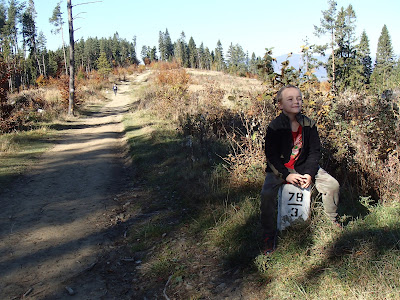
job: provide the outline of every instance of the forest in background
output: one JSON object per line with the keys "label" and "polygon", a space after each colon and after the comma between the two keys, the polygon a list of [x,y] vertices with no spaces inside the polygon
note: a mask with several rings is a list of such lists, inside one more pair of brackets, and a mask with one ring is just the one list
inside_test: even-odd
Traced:
{"label": "forest in background", "polygon": [[[329,80],[336,91],[370,89],[376,93],[396,87],[399,82],[400,74],[399,59],[395,56],[388,28],[383,24],[377,47],[376,60],[372,61],[367,33],[364,31],[360,37],[355,36],[356,14],[351,5],[338,9],[336,1],[328,0],[328,9],[322,12],[321,24],[315,25],[314,35],[319,36],[328,36],[330,43],[323,45],[310,45],[306,39],[301,49],[302,64],[297,70],[286,61],[279,68],[293,75],[293,81],[314,76],[315,69],[322,66],[326,68]],[[98,71],[104,76],[110,73],[112,68],[125,67],[142,62],[146,65],[159,61],[176,61],[183,67],[222,71],[241,76],[262,77],[260,70],[266,59],[246,52],[241,45],[231,43],[225,52],[220,40],[213,49],[201,43],[197,44],[192,36],[188,41],[183,31],[178,39],[173,42],[167,29],[159,32],[158,46],[143,46],[139,55],[136,48],[136,37],[131,41],[119,37],[117,32],[111,37],[92,37],[75,41],[75,65],[78,77],[89,77],[92,71]],[[55,51],[46,49],[46,38],[42,32],[37,32],[36,19],[37,14],[33,0],[22,2],[16,0],[2,1],[0,3],[0,30],[1,56],[3,64],[2,73],[8,76],[8,88],[10,92],[42,84],[45,79],[58,78],[63,74],[68,75],[69,56],[67,55],[69,46],[65,44],[62,28],[67,22],[61,11],[61,1],[57,4],[49,18],[49,25],[53,28],[52,32],[59,36],[63,46]],[[273,45],[266,45],[266,52],[272,56]],[[320,61],[315,57],[328,56],[327,62]]]}
{"label": "forest in background", "polygon": [[[158,284],[167,287],[161,279],[170,278],[170,288],[185,299],[193,290],[188,292],[186,282],[209,282],[209,274],[222,273],[221,266],[234,266],[233,271],[255,267],[258,277],[252,279],[245,273],[239,273],[241,283],[255,283],[248,289],[274,298],[343,299],[354,297],[366,299],[395,299],[398,294],[399,249],[400,159],[399,155],[400,129],[399,59],[394,55],[388,28],[383,25],[374,63],[371,58],[367,33],[363,33],[359,40],[355,35],[356,14],[351,7],[337,9],[335,1],[328,1],[328,9],[322,12],[321,23],[315,26],[315,34],[328,36],[332,43],[324,45],[309,45],[306,41],[302,49],[303,65],[295,69],[285,60],[277,72],[272,48],[267,48],[263,57],[249,56],[240,45],[229,45],[226,55],[220,42],[215,49],[197,45],[192,37],[187,43],[184,33],[173,43],[167,30],[159,32],[159,46],[144,46],[140,54],[136,52],[136,42],[122,39],[116,34],[109,38],[91,38],[75,43],[77,76],[76,99],[78,115],[80,105],[93,100],[97,104],[107,101],[104,94],[114,83],[149,69],[152,77],[135,91],[135,101],[126,117],[126,134],[134,164],[147,189],[161,194],[145,200],[141,208],[157,210],[167,207],[166,214],[128,229],[128,242],[134,254],[143,254],[142,284],[151,290]],[[279,113],[274,103],[274,97],[278,89],[288,83],[299,84],[304,96],[304,113],[317,121],[323,150],[322,166],[339,180],[341,185],[340,216],[345,228],[334,230],[326,221],[321,202],[316,198],[309,223],[286,232],[280,237],[278,249],[271,258],[260,255],[259,246],[262,239],[259,228],[259,194],[265,174],[264,135],[269,122]],[[15,1],[3,2],[0,10],[3,22],[1,26],[0,103],[0,154],[4,157],[15,152],[19,131],[33,132],[65,114],[68,100],[68,46],[52,51],[45,48],[45,37],[35,31],[35,21],[34,0],[24,6]],[[322,63],[314,57],[329,52],[327,62],[321,64],[327,71],[329,81],[320,83],[313,70]],[[64,19],[57,5],[52,17],[55,33],[63,26]],[[147,136],[137,136],[136,129],[151,128]],[[208,266],[196,264],[212,257],[216,261]],[[219,72],[196,72],[192,69],[214,70]],[[204,285],[202,293],[206,295],[208,286]],[[184,245],[188,251],[182,251],[182,240]],[[175,223],[169,223],[172,214]],[[176,240],[181,233],[185,238]],[[135,205],[141,200],[135,197]]]}

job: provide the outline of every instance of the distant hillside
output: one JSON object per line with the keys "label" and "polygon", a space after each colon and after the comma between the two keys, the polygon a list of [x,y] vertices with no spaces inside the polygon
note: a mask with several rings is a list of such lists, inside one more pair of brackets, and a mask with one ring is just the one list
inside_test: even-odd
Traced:
{"label": "distant hillside", "polygon": [[[294,67],[295,69],[299,69],[299,67],[303,65],[301,54],[291,54],[293,55],[289,58],[290,66]],[[325,69],[321,67],[317,69],[315,74],[319,80],[324,81],[322,80],[327,80],[327,73]],[[276,58],[277,62],[275,64],[275,71],[279,73],[280,69],[281,63],[287,59],[287,54],[283,55],[281,55],[277,57]],[[327,57],[318,56],[317,58],[321,61],[327,62]]]}

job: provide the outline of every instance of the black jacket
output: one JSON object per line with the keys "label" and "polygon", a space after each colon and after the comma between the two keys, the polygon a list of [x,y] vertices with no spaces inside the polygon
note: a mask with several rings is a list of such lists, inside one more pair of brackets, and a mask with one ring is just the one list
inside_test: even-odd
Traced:
{"label": "black jacket", "polygon": [[[289,161],[293,146],[293,141],[290,120],[284,113],[282,113],[269,124],[265,138],[265,152],[267,160],[267,172],[273,172],[284,180],[290,174],[288,169],[283,165]],[[321,158],[321,150],[320,141],[315,122],[309,118],[299,113],[296,115],[296,119],[302,127],[302,140],[303,144],[298,158],[294,166],[296,172],[300,174],[310,174],[314,180],[314,178],[319,168],[319,161]]]}

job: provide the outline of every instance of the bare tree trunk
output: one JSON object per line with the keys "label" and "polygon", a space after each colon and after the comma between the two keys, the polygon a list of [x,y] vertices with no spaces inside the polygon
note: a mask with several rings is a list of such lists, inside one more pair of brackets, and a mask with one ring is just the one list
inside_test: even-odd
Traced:
{"label": "bare tree trunk", "polygon": [[13,92],[13,88],[12,75],[11,75],[8,80],[9,85],[9,89],[11,93]]}
{"label": "bare tree trunk", "polygon": [[91,73],[90,72],[90,66],[91,60],[90,62],[90,57],[88,57],[87,62],[86,68],[85,69],[87,74]]}
{"label": "bare tree trunk", "polygon": [[42,71],[41,65],[39,59],[39,58],[36,53],[34,55],[38,66],[39,72],[39,74],[44,76],[43,72]]}
{"label": "bare tree trunk", "polygon": [[62,45],[64,58],[64,63],[66,75],[68,76],[68,71],[66,57],[65,45],[63,35],[63,30],[61,26]]}
{"label": "bare tree trunk", "polygon": [[75,86],[74,77],[75,70],[74,67],[74,38],[72,10],[72,7],[71,0],[67,0],[68,17],[69,25],[70,50],[70,55],[69,70],[70,68],[69,77],[69,98],[68,115],[73,115],[74,103]]}
{"label": "bare tree trunk", "polygon": [[43,66],[43,70],[44,68],[43,73],[44,73],[43,76],[46,77],[47,77],[46,71],[46,67],[44,54],[42,54]]}
{"label": "bare tree trunk", "polygon": [[[28,83],[28,78],[26,64],[26,60],[24,60],[23,69],[22,67],[23,72],[21,72],[21,81],[22,89],[24,90],[29,86]],[[23,49],[24,57],[27,57],[26,53],[26,49],[25,44],[23,44],[22,49]]]}
{"label": "bare tree trunk", "polygon": [[332,40],[331,44],[332,50],[332,87],[334,92],[336,93],[336,84],[335,67],[335,61],[334,44],[334,32],[332,28],[331,38]]}

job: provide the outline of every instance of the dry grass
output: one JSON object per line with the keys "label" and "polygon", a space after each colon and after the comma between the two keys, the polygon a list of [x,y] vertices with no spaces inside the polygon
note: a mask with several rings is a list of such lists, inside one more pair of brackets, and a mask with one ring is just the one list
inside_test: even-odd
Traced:
{"label": "dry grass", "polygon": [[[262,141],[266,126],[276,113],[270,94],[263,96],[258,94],[266,87],[251,79],[233,77],[217,72],[186,70],[190,77],[187,88],[179,98],[168,98],[173,110],[185,113],[185,118],[168,120],[170,125],[178,127],[178,131],[169,131],[167,138],[161,127],[150,126],[154,130],[147,141],[135,136],[133,154],[138,157],[141,147],[143,155],[138,159],[149,186],[154,182],[162,190],[173,186],[175,198],[167,197],[170,209],[167,213],[184,211],[184,218],[167,235],[165,239],[154,243],[148,260],[144,265],[145,275],[160,274],[164,279],[171,277],[167,293],[179,299],[211,297],[215,295],[234,295],[232,291],[239,290],[246,299],[395,299],[399,292],[400,284],[396,276],[399,270],[399,223],[400,209],[396,195],[396,182],[399,178],[399,161],[396,147],[389,152],[386,160],[370,147],[377,149],[386,142],[378,138],[372,143],[366,130],[375,124],[380,130],[390,122],[365,121],[365,115],[373,112],[376,99],[349,94],[336,99],[325,90],[314,89],[305,93],[305,112],[319,121],[322,141],[327,150],[323,156],[332,168],[338,167],[339,180],[346,183],[342,188],[343,200],[342,218],[347,225],[343,231],[331,225],[323,211],[320,197],[314,202],[312,218],[309,222],[287,230],[280,235],[278,249],[270,258],[260,255],[259,193],[263,178],[263,167],[253,167],[263,163]],[[371,198],[360,193],[360,181],[352,181],[351,172],[356,172],[366,180],[366,184],[375,184],[386,197],[385,205],[371,205]],[[168,90],[174,84],[150,85],[140,94],[148,103],[165,100],[164,95],[173,95]],[[147,116],[159,118],[160,112],[152,110]],[[214,153],[221,155],[225,162],[215,158]],[[221,143],[225,145],[218,151],[214,146]],[[345,207],[354,205],[351,215]],[[222,282],[226,289],[218,290]],[[139,120],[139,115],[135,114],[135,123]],[[166,142],[160,142],[161,135]],[[154,156],[156,151],[164,152]],[[384,185],[392,187],[384,190]],[[227,106],[226,99],[232,103]]]}
{"label": "dry grass", "polygon": [[16,133],[6,133],[0,135],[0,189],[4,189],[16,176],[20,174],[37,161],[41,154],[51,147],[54,141],[52,139],[55,135],[54,131],[50,130],[46,127],[42,127],[38,129]]}

